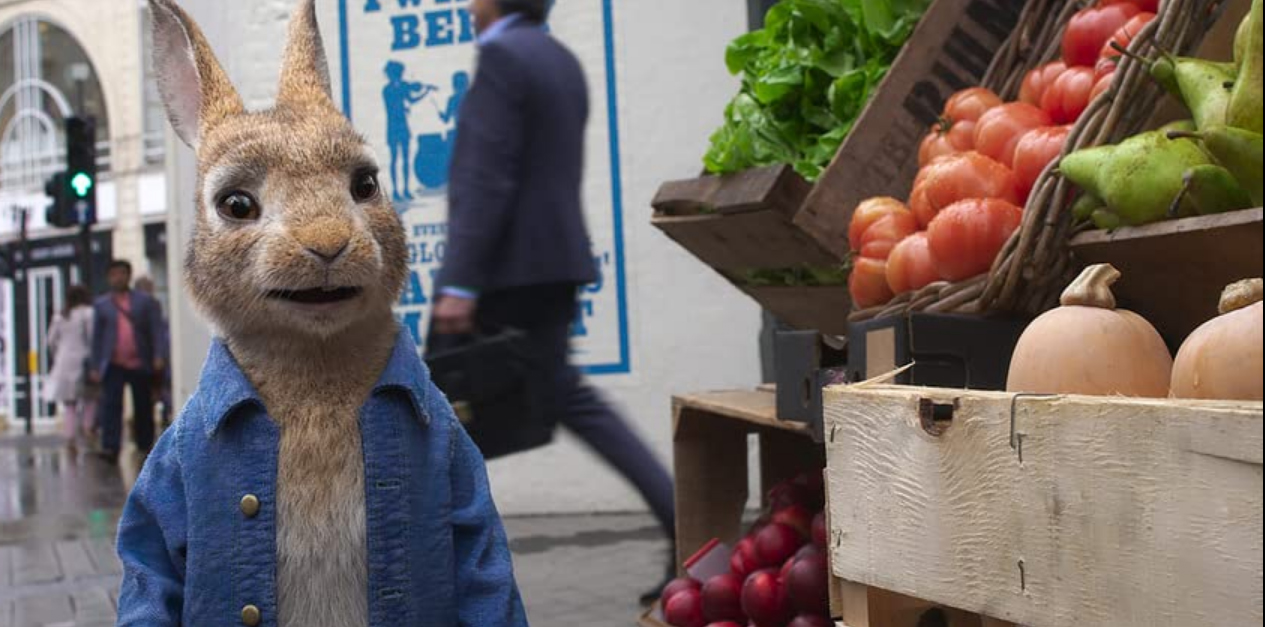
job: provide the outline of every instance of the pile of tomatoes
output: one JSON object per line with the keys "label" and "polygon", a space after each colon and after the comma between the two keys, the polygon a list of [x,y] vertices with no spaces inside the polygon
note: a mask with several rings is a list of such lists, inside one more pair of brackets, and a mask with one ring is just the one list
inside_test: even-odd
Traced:
{"label": "pile of tomatoes", "polygon": [[1061,60],[1040,66],[1025,76],[1018,102],[1006,103],[990,90],[978,87],[964,90],[949,98],[941,117],[919,147],[919,171],[908,204],[889,197],[869,199],[856,208],[848,232],[855,258],[849,286],[856,308],[882,306],[897,295],[918,290],[938,281],[962,281],[988,272],[1002,248],[1022,223],[1023,208],[1040,175],[1062,152],[1072,128],[1092,101],[1111,86],[1121,52],[1154,17],[1160,0],[1101,0],[1074,15],[1065,29]]}

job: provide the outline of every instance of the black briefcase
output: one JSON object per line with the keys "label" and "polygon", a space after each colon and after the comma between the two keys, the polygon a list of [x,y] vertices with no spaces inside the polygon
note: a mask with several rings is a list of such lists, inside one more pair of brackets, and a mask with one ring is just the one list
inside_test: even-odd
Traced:
{"label": "black briefcase", "polygon": [[463,425],[486,459],[502,457],[544,446],[552,442],[555,425],[548,422],[533,384],[533,359],[527,338],[520,330],[506,329],[494,335],[440,336],[432,332],[428,343],[426,360],[435,383],[448,397]]}

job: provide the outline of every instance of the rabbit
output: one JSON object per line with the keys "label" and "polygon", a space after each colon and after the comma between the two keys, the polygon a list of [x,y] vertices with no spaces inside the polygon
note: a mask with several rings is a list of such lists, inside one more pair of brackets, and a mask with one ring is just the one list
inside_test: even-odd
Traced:
{"label": "rabbit", "polygon": [[225,613],[239,613],[242,624],[290,627],[438,625],[526,626],[501,522],[489,495],[484,464],[417,356],[416,346],[392,314],[407,277],[406,236],[397,213],[379,185],[376,156],[334,104],[314,0],[300,0],[291,21],[276,105],[268,111],[248,112],[198,26],[173,0],[149,0],[154,22],[154,51],[160,91],[175,133],[197,154],[198,173],[193,234],[184,265],[189,294],[217,336],[194,396],[146,463],[120,522],[119,551],[125,567],[119,624],[223,624]]}

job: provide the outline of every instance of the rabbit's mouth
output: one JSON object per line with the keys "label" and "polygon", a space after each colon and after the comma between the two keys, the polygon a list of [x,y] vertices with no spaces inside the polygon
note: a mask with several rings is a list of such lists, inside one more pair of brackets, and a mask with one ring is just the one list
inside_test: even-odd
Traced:
{"label": "rabbit's mouth", "polygon": [[268,293],[269,297],[275,299],[303,305],[331,305],[353,300],[362,292],[361,288],[353,287],[341,287],[331,289],[319,288],[303,290],[273,290]]}

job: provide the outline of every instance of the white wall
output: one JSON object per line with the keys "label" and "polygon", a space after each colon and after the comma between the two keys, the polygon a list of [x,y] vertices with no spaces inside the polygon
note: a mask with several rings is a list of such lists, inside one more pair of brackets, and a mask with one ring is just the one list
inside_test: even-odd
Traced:
{"label": "white wall", "polygon": [[[673,393],[754,385],[758,379],[759,308],[649,225],[650,201],[660,182],[696,175],[706,143],[737,83],[724,70],[723,54],[729,40],[746,29],[746,3],[740,0],[615,0],[614,14],[621,117],[625,236],[632,359],[631,375],[596,377],[595,381],[651,441],[665,463],[670,463],[670,398]],[[642,504],[617,476],[606,470],[565,434],[557,446],[490,465],[498,503],[505,513],[581,512],[642,509]],[[272,98],[290,0],[225,3],[220,0],[182,0],[207,33],[250,107],[266,106]],[[205,347],[206,329],[186,310],[177,309],[176,333],[189,348],[178,352],[177,391],[186,394],[192,389]],[[193,194],[187,150],[172,181],[174,206],[187,215]],[[184,241],[172,237],[173,269],[178,267]],[[336,49],[335,29],[328,21],[324,25],[331,56]],[[174,215],[170,233],[186,233],[187,219]],[[322,15],[333,15],[334,0],[323,0]],[[593,0],[559,0],[563,2],[597,2]]]}

